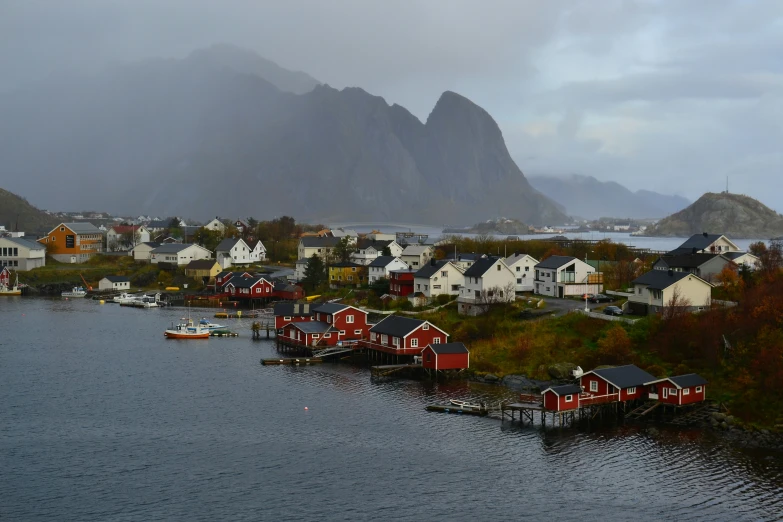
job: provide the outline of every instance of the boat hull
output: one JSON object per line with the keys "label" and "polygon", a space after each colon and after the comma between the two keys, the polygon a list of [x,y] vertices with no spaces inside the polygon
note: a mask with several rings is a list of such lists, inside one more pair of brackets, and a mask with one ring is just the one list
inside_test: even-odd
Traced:
{"label": "boat hull", "polygon": [[187,332],[166,330],[163,335],[168,339],[208,339],[211,333],[207,332]]}
{"label": "boat hull", "polygon": [[21,296],[22,294],[21,290],[16,290],[18,291],[0,291],[0,297],[5,296]]}

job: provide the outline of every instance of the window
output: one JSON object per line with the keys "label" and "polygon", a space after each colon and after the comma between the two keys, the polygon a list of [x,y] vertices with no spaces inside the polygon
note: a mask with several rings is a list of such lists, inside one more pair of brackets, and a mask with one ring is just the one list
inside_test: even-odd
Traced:
{"label": "window", "polygon": [[348,281],[352,281],[353,280],[353,276],[352,275],[348,275],[347,278]]}
{"label": "window", "polygon": [[433,285],[433,289],[441,289],[441,285]]}
{"label": "window", "polygon": [[590,381],[590,391],[593,392],[598,392],[598,382],[596,381]]}
{"label": "window", "polygon": [[381,337],[381,343],[384,344],[388,344],[388,337],[386,334],[382,334]]}
{"label": "window", "polygon": [[376,339],[377,341],[377,335],[376,333],[372,333],[371,336],[371,340],[375,341]]}
{"label": "window", "polygon": [[336,279],[336,276],[334,275],[332,275],[331,279],[334,280]]}
{"label": "window", "polygon": [[682,392],[683,396],[688,395],[689,395],[690,391],[688,388],[684,388]]}
{"label": "window", "polygon": [[56,239],[56,236],[54,236],[51,238],[51,239],[53,243]]}
{"label": "window", "polygon": [[60,227],[60,231],[63,232],[65,231],[65,228],[64,227]]}
{"label": "window", "polygon": [[697,386],[695,390],[696,393],[701,393],[702,391],[702,386]]}
{"label": "window", "polygon": [[522,279],[521,278],[517,278],[516,280],[517,284],[521,284],[522,283]]}
{"label": "window", "polygon": [[345,330],[340,330],[339,333],[339,335],[345,335]]}
{"label": "window", "polygon": [[426,323],[422,325],[422,330],[429,330],[429,325],[430,324]]}
{"label": "window", "polygon": [[642,292],[642,288],[641,287],[637,287],[637,292],[640,296]]}
{"label": "window", "polygon": [[636,387],[630,387],[632,388],[628,388],[627,391],[628,394],[635,394],[636,392]]}
{"label": "window", "polygon": [[516,268],[516,272],[520,272],[521,268],[522,267],[517,266]]}
{"label": "window", "polygon": [[499,263],[497,266],[496,264],[497,271],[500,271],[501,270],[501,266]]}
{"label": "window", "polygon": [[415,348],[418,347],[418,339],[414,338],[412,338],[411,341],[411,347]]}
{"label": "window", "polygon": [[312,336],[314,340],[319,338],[319,335],[317,334],[313,334],[313,336]]}
{"label": "window", "polygon": [[565,398],[565,402],[572,402],[573,400],[573,396],[571,395],[566,395]]}
{"label": "window", "polygon": [[525,267],[525,272],[529,272],[530,267],[528,266]]}
{"label": "window", "polygon": [[441,277],[448,277],[448,272],[446,271],[441,271]]}
{"label": "window", "polygon": [[322,336],[325,338],[329,338],[331,337],[331,333],[327,333]]}
{"label": "window", "polygon": [[441,339],[442,338],[438,337],[433,338],[431,345],[432,344],[439,344],[441,343]]}
{"label": "window", "polygon": [[354,323],[354,316],[352,315],[347,315],[346,318],[346,323]]}
{"label": "window", "polygon": [[669,391],[669,395],[677,395],[677,390],[675,388],[671,388]]}
{"label": "window", "polygon": [[399,347],[400,341],[401,340],[397,337],[393,337],[393,345],[397,347]]}
{"label": "window", "polygon": [[327,323],[331,323],[332,321],[332,316],[330,315],[326,315],[326,321]]}
{"label": "window", "polygon": [[356,329],[358,330],[354,330],[354,335],[361,335],[362,331],[361,329]]}

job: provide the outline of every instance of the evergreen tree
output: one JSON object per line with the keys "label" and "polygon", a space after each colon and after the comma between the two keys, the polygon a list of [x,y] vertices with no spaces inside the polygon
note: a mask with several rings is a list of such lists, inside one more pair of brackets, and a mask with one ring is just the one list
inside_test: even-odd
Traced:
{"label": "evergreen tree", "polygon": [[304,277],[302,282],[308,285],[312,288],[316,288],[328,278],[326,267],[323,262],[317,254],[313,254],[309,260],[305,268]]}
{"label": "evergreen tree", "polygon": [[356,250],[355,246],[352,243],[350,238],[346,236],[346,237],[341,238],[337,245],[334,248],[334,254],[335,258],[341,262],[345,262],[349,261],[351,254],[355,252]]}
{"label": "evergreen tree", "polygon": [[391,256],[393,255],[388,245],[386,245],[382,250],[381,256]]}

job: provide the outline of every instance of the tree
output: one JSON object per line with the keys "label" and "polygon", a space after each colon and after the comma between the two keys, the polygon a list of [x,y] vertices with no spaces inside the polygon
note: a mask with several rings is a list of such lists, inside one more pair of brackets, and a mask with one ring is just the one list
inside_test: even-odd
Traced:
{"label": "tree", "polygon": [[507,305],[511,303],[515,300],[515,293],[516,287],[515,282],[510,282],[503,287],[497,286],[482,290],[476,302],[476,304],[482,314],[487,312],[492,308],[501,305]]}
{"label": "tree", "polygon": [[750,245],[749,249],[752,254],[759,258],[758,265],[759,274],[768,279],[777,275],[783,265],[783,241],[779,240],[771,240],[769,246],[766,245],[762,242],[757,242]]}
{"label": "tree", "polygon": [[351,254],[355,252],[356,248],[349,237],[345,237],[341,238],[337,245],[334,248],[334,257],[340,261],[345,262],[349,261]]}
{"label": "tree", "polygon": [[328,275],[326,267],[321,259],[317,254],[313,254],[307,263],[304,274],[303,282],[313,288],[317,287],[327,280]]}
{"label": "tree", "polygon": [[625,329],[619,323],[608,330],[605,336],[598,341],[598,348],[597,352],[598,364],[621,365],[628,364],[633,362],[633,352],[631,348],[631,341]]}
{"label": "tree", "polygon": [[207,249],[214,252],[217,246],[223,238],[222,232],[215,230],[209,230],[204,227],[200,227],[195,233],[193,237],[193,241]]}
{"label": "tree", "polygon": [[381,254],[383,256],[392,256],[392,253],[390,249],[389,245],[387,245],[383,247]]}
{"label": "tree", "polygon": [[107,249],[112,252],[118,251],[120,249],[120,245],[118,241],[116,239],[112,239],[108,241],[107,245]]}
{"label": "tree", "polygon": [[127,231],[120,234],[119,239],[119,245],[128,249],[135,247],[141,240],[141,234],[138,228],[133,228]]}
{"label": "tree", "polygon": [[378,296],[382,296],[390,293],[390,281],[386,278],[380,278],[375,281],[369,284],[369,289],[373,292]]}
{"label": "tree", "polygon": [[664,320],[668,320],[680,317],[684,315],[688,314],[688,309],[691,305],[691,302],[680,293],[679,286],[675,284],[671,297],[664,307],[662,313],[662,317]]}

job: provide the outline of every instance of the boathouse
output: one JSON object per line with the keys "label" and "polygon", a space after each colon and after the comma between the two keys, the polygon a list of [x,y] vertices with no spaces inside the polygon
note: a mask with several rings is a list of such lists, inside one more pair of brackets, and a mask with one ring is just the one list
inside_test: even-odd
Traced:
{"label": "boathouse", "polygon": [[678,376],[664,378],[647,382],[648,398],[652,400],[656,400],[662,403],[672,405],[685,405],[704,401],[706,398],[706,388],[707,380],[695,373]]}
{"label": "boathouse", "polygon": [[371,325],[367,324],[367,318],[368,312],[352,306],[336,303],[325,303],[312,306],[312,311],[315,315],[315,321],[321,321],[334,327],[337,332],[337,339],[334,341],[351,340],[357,340],[366,338]]}
{"label": "boathouse", "polygon": [[657,380],[654,376],[632,364],[623,366],[598,369],[587,372],[580,376],[580,385],[584,394],[580,399],[580,403],[584,405],[602,404],[612,402],[621,402],[647,398],[645,383]]}
{"label": "boathouse", "polygon": [[326,346],[332,346],[336,345],[338,341],[338,337],[336,329],[327,323],[316,321],[306,322],[291,323],[283,330],[283,334],[278,336],[278,340],[290,344],[313,347],[317,345]]}
{"label": "boathouse", "polygon": [[215,276],[215,281],[216,289],[219,290],[223,288],[232,278],[236,277],[249,278],[253,278],[253,275],[247,272],[242,272],[222,271]]}
{"label": "boathouse", "polygon": [[452,343],[432,344],[428,344],[422,352],[422,366],[425,368],[439,371],[444,370],[461,370],[469,368],[469,351],[462,342],[453,342]]}
{"label": "boathouse", "polygon": [[544,408],[551,411],[565,411],[574,410],[580,407],[580,395],[582,390],[580,386],[575,384],[569,384],[567,385],[553,386],[546,389],[542,392]]}
{"label": "boathouse", "polygon": [[274,285],[273,296],[283,300],[295,301],[304,298],[304,291],[302,287],[288,283],[282,282],[275,282]]}
{"label": "boathouse", "polygon": [[369,349],[396,355],[419,355],[426,346],[432,344],[445,344],[448,339],[448,334],[427,321],[395,315],[389,315],[369,329],[369,339],[363,342],[364,346]]}
{"label": "boathouse", "polygon": [[274,287],[272,283],[261,277],[233,277],[226,283],[224,288],[231,298],[244,300],[257,299],[266,299],[271,298]]}
{"label": "boathouse", "polygon": [[275,327],[278,331],[293,322],[308,322],[314,320],[314,315],[311,309],[312,304],[306,303],[285,303],[279,302],[274,304],[274,311]]}

